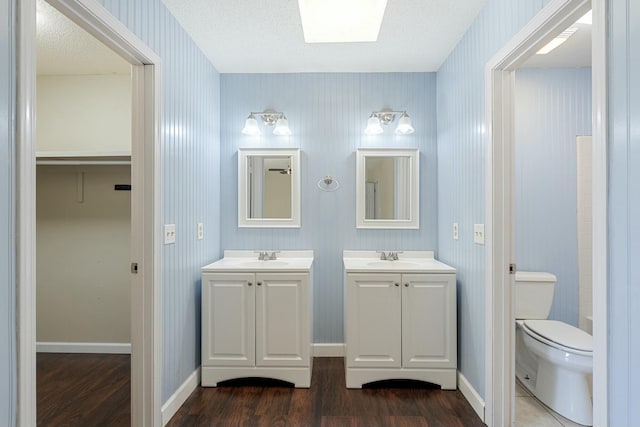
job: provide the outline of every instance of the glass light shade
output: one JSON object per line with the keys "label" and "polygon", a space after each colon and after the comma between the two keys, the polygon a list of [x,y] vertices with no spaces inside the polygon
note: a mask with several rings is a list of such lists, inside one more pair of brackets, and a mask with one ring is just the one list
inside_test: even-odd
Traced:
{"label": "glass light shade", "polygon": [[244,128],[242,129],[242,133],[246,135],[256,136],[261,134],[261,132],[257,121],[253,115],[250,115],[246,120]]}
{"label": "glass light shade", "polygon": [[288,126],[288,120],[285,118],[281,118],[279,119],[278,119],[275,125],[273,132],[274,135],[286,136],[291,135],[291,131]]}
{"label": "glass light shade", "polygon": [[370,135],[376,135],[382,133],[383,131],[379,118],[375,116],[373,116],[368,119],[367,123],[367,127],[365,129],[365,134]]}
{"label": "glass light shade", "polygon": [[396,134],[403,135],[414,133],[414,129],[411,123],[410,119],[406,113],[403,113],[399,120],[398,126],[397,127],[395,131]]}

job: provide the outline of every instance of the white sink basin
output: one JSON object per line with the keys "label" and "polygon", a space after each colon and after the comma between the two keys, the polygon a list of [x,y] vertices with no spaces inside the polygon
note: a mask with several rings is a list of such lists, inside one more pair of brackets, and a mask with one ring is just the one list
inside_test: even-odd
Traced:
{"label": "white sink basin", "polygon": [[242,261],[236,265],[251,268],[261,268],[278,267],[282,267],[286,266],[290,263],[286,261],[274,260],[256,260],[252,261]]}
{"label": "white sink basin", "polygon": [[310,271],[313,263],[313,251],[305,250],[279,251],[276,260],[258,260],[257,252],[252,250],[224,250],[224,258],[202,267],[202,272],[258,272],[262,271],[271,272],[303,272]]}
{"label": "white sink basin", "polygon": [[436,260],[432,251],[400,251],[400,260],[380,260],[380,254],[374,251],[357,251],[345,250],[343,253],[343,261],[346,272],[359,273],[377,272],[400,273],[455,273],[455,269],[443,263]]}
{"label": "white sink basin", "polygon": [[419,266],[419,263],[398,260],[392,261],[379,260],[377,261],[372,261],[367,263],[368,266],[375,268],[381,268],[379,267],[388,268],[415,268]]}

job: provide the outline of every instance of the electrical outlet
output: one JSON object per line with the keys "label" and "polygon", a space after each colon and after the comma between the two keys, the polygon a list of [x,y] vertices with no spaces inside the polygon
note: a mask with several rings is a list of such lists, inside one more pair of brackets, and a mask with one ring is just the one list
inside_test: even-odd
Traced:
{"label": "electrical outlet", "polygon": [[454,240],[458,240],[459,238],[459,228],[458,223],[453,223],[453,238]]}
{"label": "electrical outlet", "polygon": [[474,224],[474,243],[484,245],[485,243],[485,235],[484,224]]}
{"label": "electrical outlet", "polygon": [[171,244],[175,243],[175,237],[176,231],[175,224],[165,224],[164,229],[164,244]]}
{"label": "electrical outlet", "polygon": [[203,223],[198,223],[197,226],[197,236],[198,240],[202,240],[204,236]]}

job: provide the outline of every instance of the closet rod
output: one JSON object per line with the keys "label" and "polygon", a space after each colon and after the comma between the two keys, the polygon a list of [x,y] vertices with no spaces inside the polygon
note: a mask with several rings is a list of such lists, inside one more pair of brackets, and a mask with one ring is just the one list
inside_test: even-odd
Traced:
{"label": "closet rod", "polygon": [[131,161],[127,160],[69,160],[36,160],[36,165],[131,165]]}

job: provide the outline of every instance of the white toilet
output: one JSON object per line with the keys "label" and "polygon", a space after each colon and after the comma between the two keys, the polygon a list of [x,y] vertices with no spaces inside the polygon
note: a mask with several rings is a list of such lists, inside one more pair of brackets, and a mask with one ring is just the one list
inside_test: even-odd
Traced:
{"label": "white toilet", "polygon": [[516,376],[538,399],[559,414],[577,423],[592,426],[592,401],[588,379],[593,369],[592,355],[593,351],[591,335],[573,326],[554,320],[547,320],[552,304],[556,278],[553,274],[538,272],[517,272],[515,279],[516,354]]}

